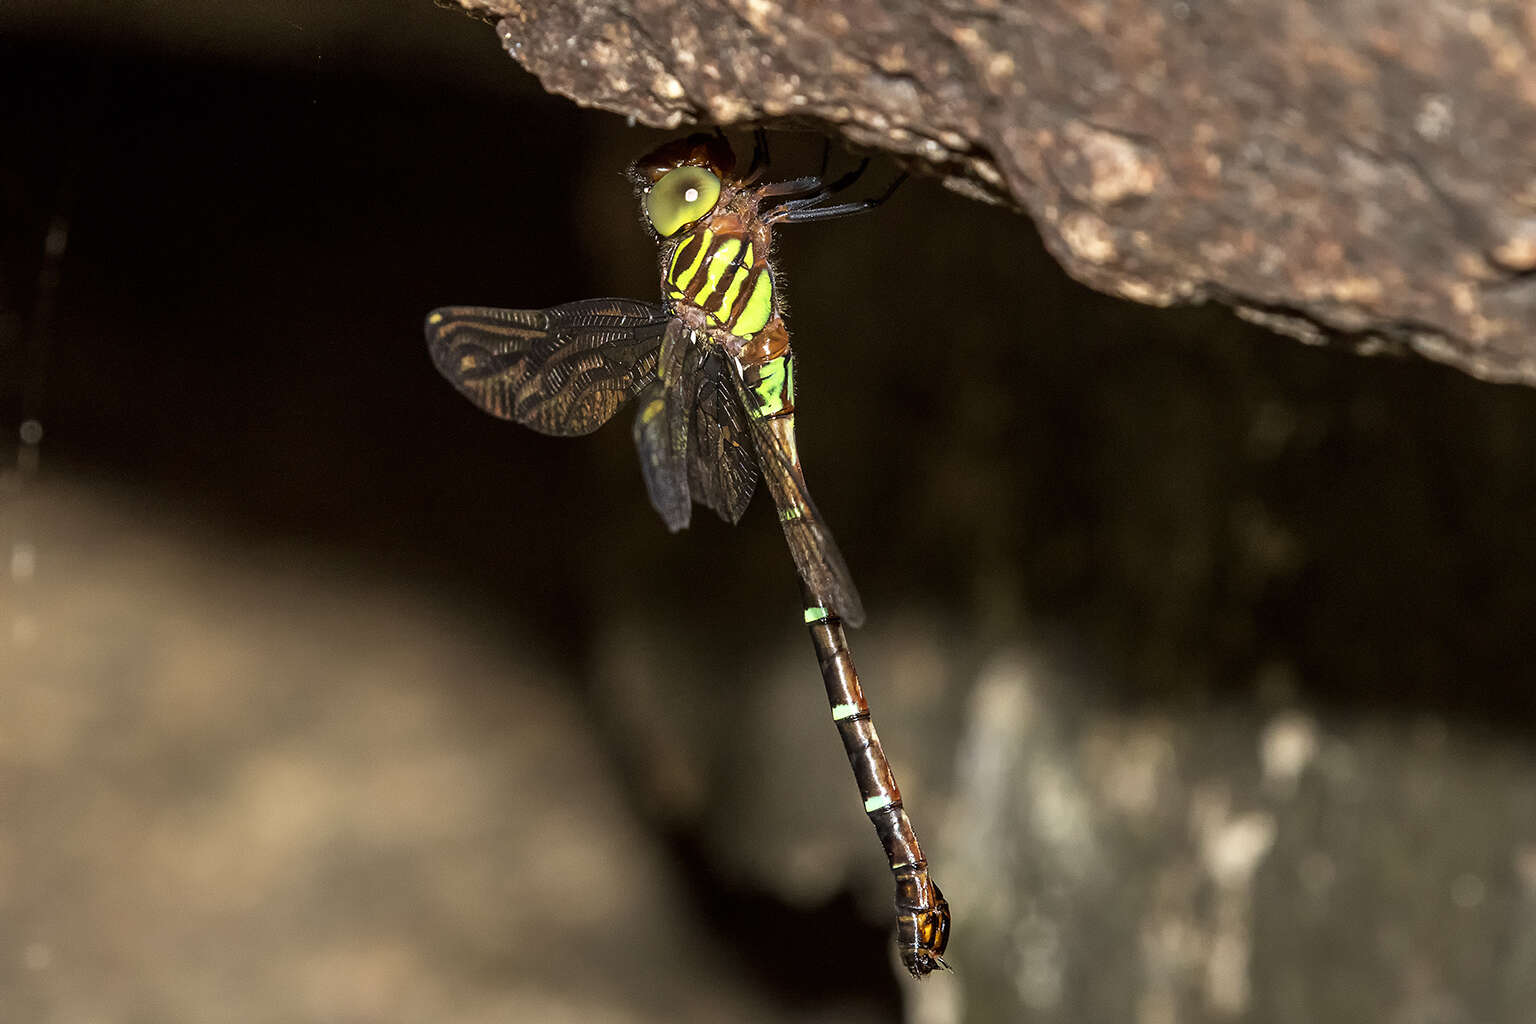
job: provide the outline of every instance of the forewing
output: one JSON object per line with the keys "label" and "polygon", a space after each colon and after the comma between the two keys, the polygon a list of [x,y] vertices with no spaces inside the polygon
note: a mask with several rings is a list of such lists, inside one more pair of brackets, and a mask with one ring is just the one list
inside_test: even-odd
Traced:
{"label": "forewing", "polygon": [[633,428],[633,434],[649,499],[670,530],[674,533],[688,526],[691,515],[688,461],[689,436],[688,431],[692,394],[685,386],[685,361],[691,357],[688,331],[675,319],[667,326],[660,350],[660,370],[641,395]]}
{"label": "forewing", "polygon": [[718,351],[697,348],[690,357],[691,377],[688,389],[693,395],[692,432],[689,448],[688,475],[693,500],[714,510],[723,519],[733,524],[739,521],[751,499],[757,481],[757,462],[752,448],[747,417],[732,383],[732,374]]}
{"label": "forewing", "polygon": [[434,365],[458,390],[483,410],[547,434],[569,436],[590,433],[614,415],[630,399],[656,379],[659,343],[671,319],[662,306],[628,299],[590,299],[541,310],[510,310],[480,307],[443,307],[428,315],[425,331]]}
{"label": "forewing", "polygon": [[[749,417],[752,435],[758,452],[760,469],[778,508],[780,518],[792,557],[802,578],[824,606],[834,611],[850,626],[860,627],[865,619],[862,602],[830,530],[823,523],[810,497],[798,466],[798,459],[767,420]],[[753,398],[738,375],[733,373],[732,378],[740,401],[746,408]]]}

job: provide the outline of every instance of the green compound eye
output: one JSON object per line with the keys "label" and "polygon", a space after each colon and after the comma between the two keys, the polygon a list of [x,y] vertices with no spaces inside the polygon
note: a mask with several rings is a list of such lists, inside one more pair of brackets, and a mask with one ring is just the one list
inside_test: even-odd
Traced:
{"label": "green compound eye", "polygon": [[686,166],[669,171],[651,188],[646,198],[646,213],[654,229],[663,237],[670,237],[684,227],[698,220],[710,212],[717,202],[721,187],[720,179],[702,167]]}

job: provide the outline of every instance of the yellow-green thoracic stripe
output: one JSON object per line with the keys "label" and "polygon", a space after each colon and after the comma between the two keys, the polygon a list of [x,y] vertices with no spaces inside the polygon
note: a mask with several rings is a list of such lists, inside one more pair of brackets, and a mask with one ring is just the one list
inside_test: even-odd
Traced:
{"label": "yellow-green thoracic stripe", "polygon": [[765,267],[758,272],[750,294],[735,323],[731,328],[733,333],[743,337],[749,337],[761,330],[767,323],[771,315],[773,286],[770,271]]}
{"label": "yellow-green thoracic stripe", "polygon": [[[696,274],[715,234],[707,228],[677,245],[668,273],[672,297],[681,299],[686,297],[686,290]],[[682,258],[685,252],[690,252],[691,258],[686,265],[682,265]]]}
{"label": "yellow-green thoracic stripe", "polygon": [[[752,266],[755,256],[752,244],[735,237],[720,239],[712,229],[703,228],[677,245],[667,273],[670,297],[691,302],[708,313],[714,322],[740,337],[751,337],[767,324],[772,312],[772,280],[766,267],[754,272]],[[751,287],[737,317],[732,321],[731,314],[741,300],[743,291]],[[691,288],[695,297],[687,298]]]}

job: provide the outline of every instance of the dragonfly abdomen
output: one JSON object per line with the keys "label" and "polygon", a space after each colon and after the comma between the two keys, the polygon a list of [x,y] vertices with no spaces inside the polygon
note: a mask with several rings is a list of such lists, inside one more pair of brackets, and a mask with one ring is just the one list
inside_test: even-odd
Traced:
{"label": "dragonfly abdomen", "polygon": [[823,603],[825,599],[802,581],[805,616],[818,657],[832,713],[861,794],[865,813],[873,824],[886,853],[896,884],[897,942],[904,965],[917,978],[948,967],[942,957],[948,942],[950,915],[947,902],[928,871],[927,862],[904,808],[901,794],[878,737],[850,654],[840,617]]}
{"label": "dragonfly abdomen", "polygon": [[706,313],[711,323],[741,338],[750,338],[766,326],[773,312],[773,276],[766,260],[766,245],[758,246],[744,232],[719,230],[701,225],[675,247],[667,272],[667,290],[670,298],[693,305]]}

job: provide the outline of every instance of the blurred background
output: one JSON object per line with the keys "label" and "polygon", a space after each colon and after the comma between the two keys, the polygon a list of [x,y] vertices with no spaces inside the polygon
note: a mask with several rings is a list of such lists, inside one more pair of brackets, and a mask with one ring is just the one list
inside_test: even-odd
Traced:
{"label": "blurred background", "polygon": [[[1154,311],[1092,293],[1063,278],[1024,218],[960,199],[917,177],[874,216],[784,231],[780,255],[797,346],[801,445],[810,483],[864,594],[870,621],[851,641],[906,802],[955,913],[951,975],[913,984],[892,957],[890,879],[829,720],[782,536],[762,495],[736,529],[697,509],[692,529],[670,536],[646,503],[626,416],[589,439],[549,439],[478,413],[433,372],[420,333],[423,314],[448,302],[533,307],[600,295],[656,296],[656,261],[622,168],[665,136],[543,94],[480,22],[424,2],[368,5],[8,3],[0,19],[0,1018],[18,1021],[1261,1021],[1526,1022],[1536,1013],[1536,398],[1425,364],[1351,357],[1268,335],[1215,308]],[[785,177],[816,170],[818,137],[777,136],[774,164]]]}

